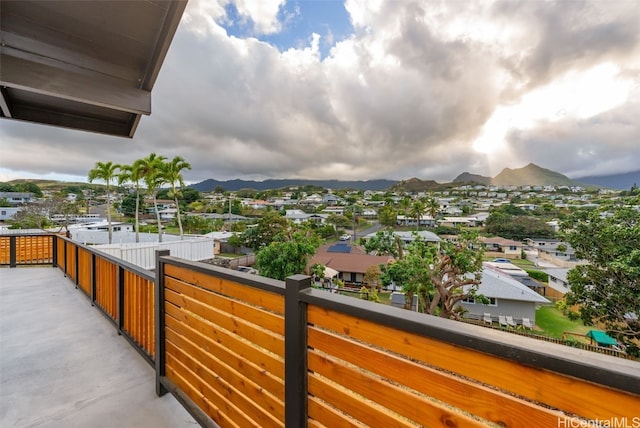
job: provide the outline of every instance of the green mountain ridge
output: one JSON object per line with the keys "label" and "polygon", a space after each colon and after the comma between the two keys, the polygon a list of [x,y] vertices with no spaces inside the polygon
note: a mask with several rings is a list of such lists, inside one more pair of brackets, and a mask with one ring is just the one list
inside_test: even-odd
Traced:
{"label": "green mountain ridge", "polygon": [[476,183],[486,185],[506,185],[521,186],[525,185],[554,186],[585,186],[585,184],[570,178],[562,174],[539,166],[531,163],[524,167],[515,169],[505,168],[495,177],[487,177],[466,172],[459,175],[452,181],[456,183]]}

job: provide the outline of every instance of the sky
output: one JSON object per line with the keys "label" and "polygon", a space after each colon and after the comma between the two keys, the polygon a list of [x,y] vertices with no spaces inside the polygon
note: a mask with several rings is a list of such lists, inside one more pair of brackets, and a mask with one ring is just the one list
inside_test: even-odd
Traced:
{"label": "sky", "polygon": [[153,152],[169,157],[182,156],[193,167],[183,175],[190,184],[204,180],[291,178],[356,180],[420,178],[448,182],[464,171],[493,177],[506,167],[515,169],[532,163],[573,177],[622,173],[640,170],[640,3],[636,0],[552,1],[272,0],[190,0],[152,93],[152,115],[143,117],[133,140],[0,119],[0,182],[23,177],[86,182],[87,173],[99,160],[128,164]]}

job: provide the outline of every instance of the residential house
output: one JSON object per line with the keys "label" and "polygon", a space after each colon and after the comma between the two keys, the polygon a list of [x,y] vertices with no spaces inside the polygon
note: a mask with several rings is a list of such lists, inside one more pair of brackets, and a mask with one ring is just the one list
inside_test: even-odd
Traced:
{"label": "residential house", "polygon": [[25,204],[33,201],[34,197],[34,194],[29,192],[0,192],[0,199],[6,199],[10,204],[14,205]]}
{"label": "residential house", "polygon": [[375,256],[367,254],[362,247],[350,245],[346,243],[338,243],[321,246],[309,262],[309,266],[319,263],[338,272],[337,277],[343,281],[346,285],[360,285],[363,283],[365,274],[370,267],[375,266],[386,265],[393,260],[393,256]]}
{"label": "residential house", "polygon": [[[536,307],[542,304],[550,303],[550,301],[510,276],[488,268],[483,268],[481,282],[476,293],[484,296],[490,300],[490,304],[483,304],[476,302],[472,297],[462,301],[458,304],[467,311],[464,317],[475,319],[482,319],[484,313],[490,313],[493,321],[497,321],[499,316],[512,316],[517,323],[521,323],[523,318],[529,318],[535,325]],[[469,290],[471,286],[466,286],[465,291]]]}
{"label": "residential house", "polygon": [[[396,218],[397,223],[399,226],[416,227],[416,217],[402,215],[398,215]],[[428,215],[419,217],[419,226],[426,227],[434,227],[437,225],[435,219]]]}
{"label": "residential house", "polygon": [[[432,232],[428,231],[394,231],[393,234],[401,239],[406,246],[411,242],[417,237],[426,242],[439,243],[442,239]],[[376,236],[376,233],[371,233],[361,238],[366,241],[371,238]]]}
{"label": "residential house", "polygon": [[486,255],[490,256],[517,259],[521,258],[522,252],[524,245],[520,242],[499,237],[495,237],[489,238],[483,237],[479,240],[485,245]]}
{"label": "residential house", "polygon": [[306,222],[311,222],[315,223],[324,224],[329,215],[330,214],[318,213],[307,213],[301,210],[295,209],[293,210],[286,210],[286,213],[284,217],[296,224],[300,224]]}
{"label": "residential house", "polygon": [[16,214],[23,208],[20,207],[0,207],[0,221],[3,221],[13,219]]}
{"label": "residential house", "polygon": [[546,296],[557,298],[562,298],[570,289],[568,281],[567,276],[569,269],[545,269],[545,271],[548,275],[548,284]]}

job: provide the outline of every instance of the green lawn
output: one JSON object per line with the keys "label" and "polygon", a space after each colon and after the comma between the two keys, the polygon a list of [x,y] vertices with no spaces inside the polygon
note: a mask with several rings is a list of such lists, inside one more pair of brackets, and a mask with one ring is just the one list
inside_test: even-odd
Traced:
{"label": "green lawn", "polygon": [[[536,313],[536,325],[543,330],[542,334],[562,339],[563,332],[569,332],[582,334],[586,334],[591,328],[584,325],[581,320],[572,321],[553,305],[547,305],[538,309]],[[580,337],[569,336],[567,338],[576,340]]]}

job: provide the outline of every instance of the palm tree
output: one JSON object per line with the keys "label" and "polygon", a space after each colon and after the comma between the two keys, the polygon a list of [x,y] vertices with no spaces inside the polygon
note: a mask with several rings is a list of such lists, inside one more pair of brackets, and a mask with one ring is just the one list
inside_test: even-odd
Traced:
{"label": "palm tree", "polygon": [[134,184],[136,201],[135,206],[135,224],[136,242],[139,242],[139,208],[140,186],[140,181],[142,178],[142,173],[140,160],[136,160],[132,165],[120,165],[120,173],[118,177],[118,182],[120,186],[126,182],[130,182]]}
{"label": "palm tree", "polygon": [[185,169],[191,169],[191,165],[180,156],[176,156],[169,162],[163,164],[161,173],[165,182],[171,185],[171,194],[173,195],[177,210],[177,217],[180,235],[181,241],[183,237],[183,230],[178,199],[180,190],[176,188],[176,182],[181,190],[184,186],[183,178],[181,171]]}
{"label": "palm tree", "polygon": [[88,174],[88,179],[90,183],[96,180],[101,180],[106,183],[107,203],[108,236],[109,244],[112,244],[112,234],[110,201],[110,188],[111,182],[116,176],[116,171],[121,167],[117,164],[110,161],[106,162],[96,162],[94,169],[90,170]]}
{"label": "palm tree", "polygon": [[147,192],[152,194],[158,229],[158,236],[159,242],[162,242],[162,232],[160,218],[157,203],[157,193],[160,186],[165,182],[162,173],[162,166],[167,157],[159,156],[154,153],[152,153],[145,158],[136,161],[140,170],[140,175],[144,182],[147,188]]}
{"label": "palm tree", "polygon": [[420,220],[422,216],[422,215],[425,211],[425,205],[420,201],[415,201],[412,206],[411,209],[411,215],[416,218],[416,230],[419,230]]}
{"label": "palm tree", "polygon": [[433,196],[431,196],[425,199],[425,206],[427,211],[434,221],[434,226],[436,223],[436,217],[440,208],[440,204],[437,201]]}

